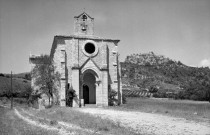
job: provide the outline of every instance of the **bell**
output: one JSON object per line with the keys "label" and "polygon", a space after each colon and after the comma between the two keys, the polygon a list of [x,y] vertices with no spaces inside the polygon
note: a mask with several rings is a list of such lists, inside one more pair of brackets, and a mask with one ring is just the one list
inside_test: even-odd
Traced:
{"label": "bell", "polygon": [[82,30],[85,31],[86,29],[86,28],[83,24]]}
{"label": "bell", "polygon": [[84,26],[82,28],[83,31],[86,30]]}

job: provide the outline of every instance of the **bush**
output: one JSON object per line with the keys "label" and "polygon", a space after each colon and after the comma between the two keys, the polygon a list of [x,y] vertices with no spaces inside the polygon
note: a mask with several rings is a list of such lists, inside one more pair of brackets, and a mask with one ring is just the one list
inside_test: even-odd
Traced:
{"label": "bush", "polygon": [[68,89],[66,95],[67,95],[66,98],[66,105],[70,107],[72,107],[73,103],[73,98],[77,96],[76,93],[76,92],[73,88],[69,88],[71,89]]}
{"label": "bush", "polygon": [[28,74],[25,74],[24,79],[29,80],[31,80],[31,76],[29,72]]}
{"label": "bush", "polygon": [[108,97],[108,101],[110,106],[118,105],[118,100],[116,99],[117,93],[115,90],[109,89]]}
{"label": "bush", "polygon": [[51,120],[50,123],[51,126],[58,125],[58,122],[55,120]]}
{"label": "bush", "polygon": [[158,98],[167,98],[167,96],[165,92],[156,92],[158,93],[154,93],[153,96],[153,97]]}
{"label": "bush", "polygon": [[53,105],[51,103],[50,105],[46,105],[45,108],[48,109],[53,107]]}
{"label": "bush", "polygon": [[25,98],[24,98],[15,98],[14,101],[20,104],[28,103],[27,102]]}
{"label": "bush", "polygon": [[185,99],[186,98],[185,93],[184,91],[180,91],[179,93],[175,95],[175,99]]}
{"label": "bush", "polygon": [[36,94],[31,94],[28,100],[28,104],[30,108],[32,105],[35,109],[37,107],[38,103],[38,98],[41,98],[41,93],[37,94],[39,93],[34,93]]}
{"label": "bush", "polygon": [[158,88],[156,86],[152,86],[149,88],[149,92],[154,93],[158,92]]}
{"label": "bush", "polygon": [[3,97],[2,99],[2,103],[5,104],[8,102],[8,98],[7,97]]}
{"label": "bush", "polygon": [[194,94],[195,95],[191,95],[190,98],[190,100],[199,100],[199,97],[198,96]]}
{"label": "bush", "polygon": [[25,83],[27,83],[27,81],[25,80],[22,81]]}

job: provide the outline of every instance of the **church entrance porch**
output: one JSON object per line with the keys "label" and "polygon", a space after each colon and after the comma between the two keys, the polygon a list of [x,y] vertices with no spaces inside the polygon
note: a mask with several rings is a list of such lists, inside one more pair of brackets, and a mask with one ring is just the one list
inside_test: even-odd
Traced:
{"label": "church entrance porch", "polygon": [[82,93],[82,97],[84,100],[84,104],[96,104],[96,78],[94,74],[90,72],[85,72],[83,78]]}

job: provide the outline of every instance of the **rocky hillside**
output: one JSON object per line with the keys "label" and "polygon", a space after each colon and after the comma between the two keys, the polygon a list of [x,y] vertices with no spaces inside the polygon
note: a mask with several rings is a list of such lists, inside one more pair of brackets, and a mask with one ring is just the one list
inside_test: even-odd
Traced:
{"label": "rocky hillside", "polygon": [[133,54],[126,57],[125,62],[121,62],[122,74],[123,87],[133,87],[141,89],[146,89],[154,92],[158,91],[159,95],[166,96],[166,93],[172,93],[178,95],[178,97],[183,99],[204,100],[209,100],[210,95],[210,70],[208,67],[202,68],[190,67],[185,65],[179,61],[175,61],[169,58],[167,58],[162,55],[157,55],[152,52],[148,53],[140,54]]}

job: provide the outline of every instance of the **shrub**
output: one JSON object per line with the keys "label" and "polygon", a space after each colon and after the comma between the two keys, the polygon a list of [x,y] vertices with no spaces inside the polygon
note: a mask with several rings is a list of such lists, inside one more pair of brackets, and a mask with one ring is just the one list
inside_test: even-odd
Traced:
{"label": "shrub", "polygon": [[152,86],[149,88],[149,92],[154,93],[158,92],[158,88],[156,86]]}
{"label": "shrub", "polygon": [[59,123],[55,120],[51,120],[50,123],[51,126],[56,125]]}
{"label": "shrub", "polygon": [[165,92],[156,92],[158,93],[154,93],[153,96],[153,97],[158,98],[166,98],[167,96]]}
{"label": "shrub", "polygon": [[73,98],[77,96],[76,93],[76,92],[71,86],[69,90],[68,88],[66,95],[67,95],[66,98],[66,105],[72,107],[73,102]]}
{"label": "shrub", "polygon": [[29,72],[28,74],[25,74],[24,79],[29,80],[31,80],[31,76]]}
{"label": "shrub", "polygon": [[151,96],[147,94],[146,97],[149,98]]}
{"label": "shrub", "polygon": [[38,98],[41,98],[41,93],[34,93],[36,94],[31,94],[28,100],[28,103],[29,107],[34,106],[32,107],[37,108],[38,102]]}
{"label": "shrub", "polygon": [[3,97],[2,102],[4,104],[6,104],[8,101],[7,97]]}
{"label": "shrub", "polygon": [[26,103],[27,102],[25,98],[15,98],[14,101],[20,104]]}
{"label": "shrub", "polygon": [[196,95],[194,94],[190,96],[190,100],[199,100],[199,97]]}
{"label": "shrub", "polygon": [[117,93],[115,90],[109,89],[108,98],[110,107],[111,106],[113,106],[118,104],[118,100],[116,99]]}
{"label": "shrub", "polygon": [[25,83],[27,83],[27,81],[25,80],[22,81]]}
{"label": "shrub", "polygon": [[183,91],[178,92],[175,96],[175,99],[185,99],[185,92]]}

